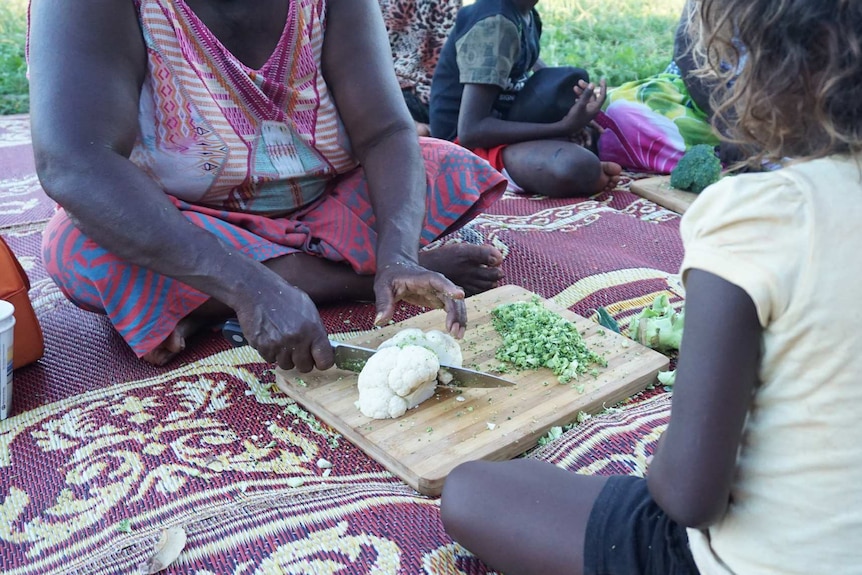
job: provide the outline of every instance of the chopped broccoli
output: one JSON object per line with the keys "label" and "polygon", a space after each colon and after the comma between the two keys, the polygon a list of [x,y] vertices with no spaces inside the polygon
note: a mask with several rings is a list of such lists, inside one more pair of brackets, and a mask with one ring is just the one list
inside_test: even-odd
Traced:
{"label": "chopped broccoli", "polygon": [[549,429],[545,436],[539,438],[538,443],[539,446],[544,446],[563,436],[564,430],[562,426],[554,426]]}
{"label": "chopped broccoli", "polygon": [[638,342],[660,352],[666,352],[672,350],[679,350],[683,334],[684,320],[684,310],[678,313],[674,309],[665,293],[657,296],[651,306],[643,309],[641,313],[632,320],[629,326],[629,335]]}
{"label": "chopped broccoli", "polygon": [[591,365],[607,366],[606,359],[588,348],[576,325],[543,306],[536,296],[527,302],[515,302],[497,306],[492,312],[492,323],[496,330],[502,337],[503,343],[497,350],[495,356],[498,360],[512,364],[518,368],[527,369],[549,368],[556,376],[560,383],[566,383],[582,374],[586,373]]}
{"label": "chopped broccoli", "polygon": [[117,531],[124,533],[131,533],[132,529],[131,525],[131,521],[128,519],[122,519],[117,525]]}
{"label": "chopped broccoli", "polygon": [[670,184],[674,188],[699,194],[707,187],[720,179],[722,167],[720,161],[716,155],[714,146],[706,144],[698,144],[688,149],[671,173]]}

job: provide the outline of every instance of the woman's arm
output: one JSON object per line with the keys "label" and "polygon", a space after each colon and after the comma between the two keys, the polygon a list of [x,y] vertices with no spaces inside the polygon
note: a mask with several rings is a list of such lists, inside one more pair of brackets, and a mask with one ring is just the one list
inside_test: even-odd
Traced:
{"label": "woman's arm", "polygon": [[374,0],[329,0],[323,55],[323,72],[349,136],[355,153],[366,174],[377,234],[377,270],[375,285],[379,322],[388,321],[394,311],[394,303],[401,298],[433,307],[444,307],[447,311],[447,326],[455,335],[462,333],[466,320],[463,291],[440,274],[426,270],[418,265],[420,235],[426,212],[426,175],[415,127],[404,102],[391,62],[391,53],[378,3]]}
{"label": "woman's arm", "polygon": [[745,422],[756,386],[760,359],[762,331],[752,299],[740,288],[710,273],[693,269],[688,272],[686,282],[685,326],[674,388],[670,423],[662,438],[647,472],[648,487],[656,502],[675,521],[687,527],[703,528],[719,520],[727,509]]}
{"label": "woman's arm", "polygon": [[[289,285],[263,265],[221,244],[215,236],[190,223],[167,197],[161,187],[128,159],[138,133],[138,110],[140,93],[146,70],[146,50],[132,1],[92,0],[82,4],[60,0],[33,0],[31,8],[30,76],[33,143],[39,177],[46,193],[64,207],[82,233],[124,260],[178,280],[213,297],[235,310],[251,343],[271,362],[288,348],[308,349],[314,341],[317,367],[326,368],[332,364],[332,353],[316,309],[308,296]],[[298,358],[297,364],[310,370],[311,354]],[[281,358],[280,365],[292,368],[293,363]]]}
{"label": "woman's arm", "polygon": [[419,147],[415,126],[407,109],[392,67],[390,47],[378,4],[372,0],[329,0],[323,57],[323,71],[341,117],[348,132],[354,152],[366,173],[377,225],[378,242],[377,257],[379,267],[401,261],[417,263],[421,229],[425,216],[426,182],[424,162]]}
{"label": "woman's arm", "polygon": [[31,10],[30,81],[33,142],[40,180],[47,194],[62,205],[85,235],[125,260],[179,280],[204,291],[230,305],[236,297],[236,286],[245,285],[248,277],[260,275],[257,264],[237,254],[229,254],[212,235],[189,223],[151,178],[128,160],[138,132],[138,108],[140,92],[146,69],[146,51],[133,3],[102,0],[88,1],[86,8],[61,0],[33,0]]}

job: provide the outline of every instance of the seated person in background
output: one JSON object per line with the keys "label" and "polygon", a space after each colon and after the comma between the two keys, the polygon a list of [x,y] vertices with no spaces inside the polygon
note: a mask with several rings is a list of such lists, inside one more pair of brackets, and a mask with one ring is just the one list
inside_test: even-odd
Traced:
{"label": "seated person in background", "polygon": [[446,309],[446,328],[461,336],[467,322],[463,296],[493,287],[500,278],[501,253],[491,246],[460,244],[419,253],[419,247],[464,224],[503,193],[506,181],[484,162],[455,144],[418,137],[397,85],[379,6],[372,0],[266,0],[234,3],[221,0],[160,0],[125,2],[94,0],[85,11],[68,2],[32,0],[29,56],[33,143],[40,180],[47,194],[61,205],[44,233],[43,256],[48,272],[67,297],[82,308],[106,315],[139,358],[162,365],[184,349],[188,335],[203,325],[236,316],[248,340],[266,360],[304,372],[331,367],[334,356],[316,306],[332,301],[375,300],[378,324],[388,322],[397,300]]}
{"label": "seated person in background", "polygon": [[[595,154],[578,143],[605,100],[605,81],[597,87],[584,81],[582,95],[575,101],[573,89],[569,89],[572,104],[556,117],[544,122],[520,121],[507,113],[519,101],[519,92],[527,85],[530,72],[539,64],[541,21],[535,8],[536,0],[479,0],[459,11],[455,26],[444,47],[432,82],[430,112],[432,137],[458,142],[483,157],[506,175],[513,186],[527,192],[555,197],[589,196],[616,184],[621,168],[614,163],[601,163]],[[573,79],[571,86],[586,79],[586,73],[570,67],[561,73]],[[531,108],[521,103],[523,109]]]}
{"label": "seated person in background", "polygon": [[430,136],[428,107],[432,77],[443,46],[454,24],[462,0],[378,0],[389,37],[395,72],[411,115],[416,123],[419,136]]}
{"label": "seated person in background", "polygon": [[609,90],[604,109],[595,120],[604,129],[598,140],[598,155],[602,160],[615,162],[628,170],[667,174],[671,172],[687,149],[699,144],[707,144],[718,147],[720,158],[726,166],[744,158],[741,151],[736,145],[725,141],[720,143],[717,132],[711,121],[713,115],[709,98],[714,89],[714,81],[695,73],[696,65],[692,51],[692,39],[688,29],[694,3],[689,0],[683,11],[675,34],[673,61],[662,73],[625,83]]}
{"label": "seated person in background", "polygon": [[[674,45],[674,59],[669,69],[678,73],[682,79],[689,95],[696,105],[706,116],[723,138],[718,145],[719,156],[725,165],[744,163],[753,155],[751,150],[745,149],[741,142],[731,141],[726,137],[730,130],[727,123],[732,114],[715,115],[711,100],[716,91],[718,80],[717,76],[697,73],[698,67],[693,51],[694,45],[694,36],[690,27],[696,6],[694,0],[687,0],[677,27]],[[748,163],[744,168],[749,171],[756,168]],[[743,50],[740,59],[743,64],[746,58]],[[738,38],[735,45],[739,47]]]}

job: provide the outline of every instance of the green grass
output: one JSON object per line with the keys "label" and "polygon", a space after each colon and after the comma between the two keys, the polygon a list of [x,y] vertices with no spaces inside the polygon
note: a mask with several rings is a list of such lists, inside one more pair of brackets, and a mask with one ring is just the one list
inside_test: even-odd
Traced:
{"label": "green grass", "polygon": [[609,85],[614,86],[630,80],[640,79],[662,71],[671,60],[675,29],[685,0],[540,0],[537,8],[544,22],[541,52],[542,59],[549,65],[572,65],[582,67],[589,72],[592,79],[607,78]]}
{"label": "green grass", "polygon": [[[630,80],[642,78],[662,71],[671,59],[674,31],[684,0],[541,0],[537,7],[541,14],[544,24],[542,47],[542,59],[550,65],[574,65],[585,68],[595,80],[604,76],[612,86]],[[26,27],[26,0],[3,0],[0,4],[0,115],[28,112],[29,104],[24,47]]]}
{"label": "green grass", "polygon": [[24,51],[26,28],[26,0],[4,0],[0,5],[0,115],[28,112],[29,102]]}

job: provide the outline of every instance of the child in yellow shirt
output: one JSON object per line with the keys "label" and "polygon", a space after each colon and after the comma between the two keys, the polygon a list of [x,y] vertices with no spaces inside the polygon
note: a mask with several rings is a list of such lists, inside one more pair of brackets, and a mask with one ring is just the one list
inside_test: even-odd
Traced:
{"label": "child in yellow shirt", "polygon": [[862,420],[858,413],[862,395],[862,334],[860,330],[862,282],[862,232],[862,3],[843,0],[702,0],[692,14],[696,47],[720,85],[733,87],[713,94],[713,110],[734,141],[756,151],[752,164],[789,158],[778,171],[728,176],[703,192],[682,220],[681,231],[686,251],[681,271],[686,288],[686,320],[669,425],[659,443],[645,478],[582,476],[536,460],[467,463],[452,471],[442,494],[442,520],[450,535],[494,568],[508,574],[646,574],[793,575],[862,573]]}

